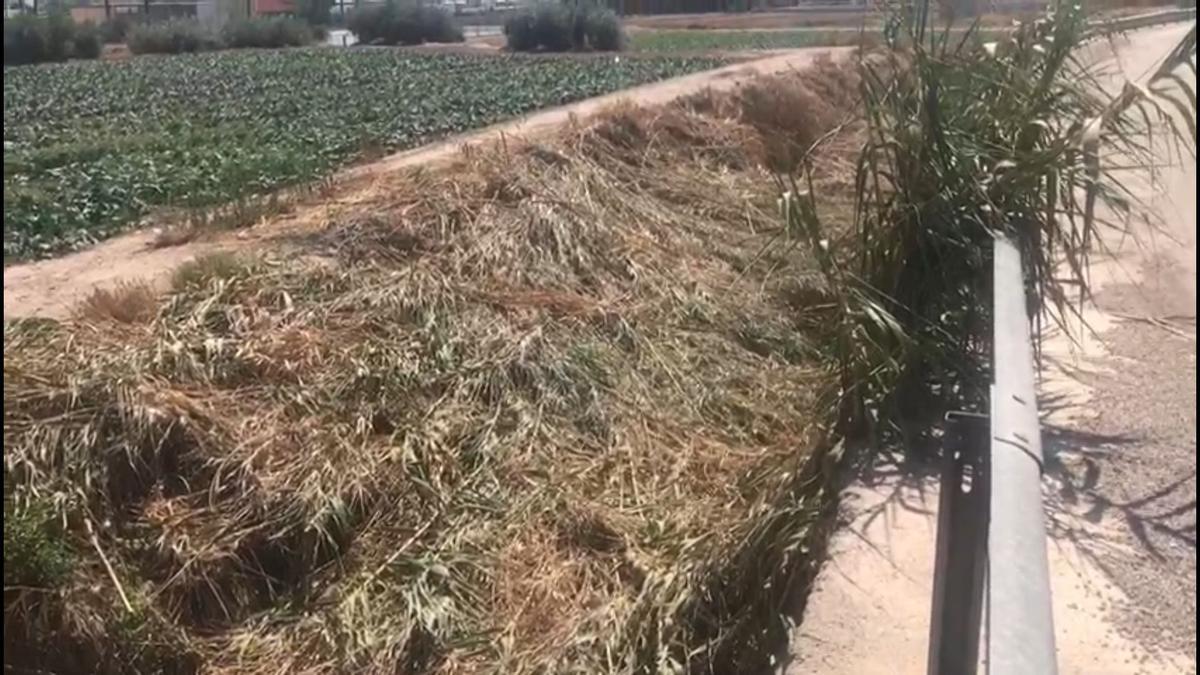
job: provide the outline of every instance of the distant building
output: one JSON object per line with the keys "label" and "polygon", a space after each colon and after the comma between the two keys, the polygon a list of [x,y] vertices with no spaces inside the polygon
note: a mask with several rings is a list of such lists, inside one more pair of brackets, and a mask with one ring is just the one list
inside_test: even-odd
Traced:
{"label": "distant building", "polygon": [[293,0],[251,0],[252,12],[255,15],[290,14],[295,12],[295,4]]}
{"label": "distant building", "polygon": [[171,0],[166,2],[159,0],[95,0],[90,4],[70,8],[70,14],[76,23],[89,22],[99,24],[113,16],[126,15],[139,17],[148,16],[154,21],[176,18],[194,18],[207,24],[219,24],[234,18],[243,18],[249,15],[289,14],[295,11],[294,0]]}

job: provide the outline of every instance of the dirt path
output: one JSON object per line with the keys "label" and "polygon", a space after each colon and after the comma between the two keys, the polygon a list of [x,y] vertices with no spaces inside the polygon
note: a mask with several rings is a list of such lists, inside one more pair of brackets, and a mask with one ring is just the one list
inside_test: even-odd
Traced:
{"label": "dirt path", "polygon": [[[156,233],[150,228],[117,237],[80,252],[53,259],[7,267],[4,272],[4,318],[38,316],[62,318],[97,286],[104,287],[135,279],[161,284],[177,266],[202,254],[265,245],[280,238],[287,223],[319,221],[324,203],[301,203],[296,207],[303,212],[210,239],[172,247],[154,248]],[[447,163],[471,147],[498,142],[514,145],[540,138],[566,124],[580,121],[625,101],[645,105],[664,104],[680,96],[708,89],[729,90],[755,76],[805,68],[822,55],[847,54],[846,48],[811,48],[772,54],[714,70],[653,83],[530,114],[523,117],[347,169],[338,175],[329,200],[347,202],[372,189],[378,179],[396,171],[422,166],[429,167]]]}
{"label": "dirt path", "polygon": [[[1067,675],[1183,674],[1196,672],[1196,340],[1196,186],[1195,159],[1163,169],[1156,184],[1141,185],[1141,196],[1164,220],[1161,232],[1136,222],[1137,238],[1110,239],[1111,255],[1091,269],[1097,304],[1085,317],[1100,336],[1076,343],[1059,333],[1046,334],[1046,356],[1052,365],[1043,376],[1044,446],[1048,457],[1046,493],[1050,564],[1060,674]],[[892,465],[864,475],[846,492],[841,525],[792,645],[787,674],[903,675],[925,673],[938,497],[935,481],[925,471]],[[1132,33],[1116,43],[1120,65],[1129,77],[1141,78],[1191,27],[1179,24]]]}

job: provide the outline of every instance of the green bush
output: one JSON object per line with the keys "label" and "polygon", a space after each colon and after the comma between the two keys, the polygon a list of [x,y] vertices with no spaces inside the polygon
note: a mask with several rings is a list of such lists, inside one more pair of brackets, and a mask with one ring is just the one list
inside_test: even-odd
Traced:
{"label": "green bush", "polygon": [[506,46],[511,51],[531,51],[536,48],[536,41],[533,30],[533,13],[524,9],[511,15],[505,19],[502,29],[506,39]]}
{"label": "green bush", "polygon": [[333,0],[296,0],[295,3],[296,16],[300,17],[313,27],[325,26],[332,22],[331,12],[333,5]]}
{"label": "green bush", "polygon": [[586,24],[586,36],[589,48],[598,51],[619,51],[625,47],[625,37],[620,20],[616,14],[609,9],[595,8],[587,13]]}
{"label": "green bush", "polygon": [[14,586],[48,587],[58,585],[70,572],[73,564],[71,548],[58,524],[51,516],[48,508],[37,507],[18,509],[6,499],[4,510],[3,543],[4,584],[6,588]]}
{"label": "green bush", "polygon": [[64,13],[56,13],[46,17],[43,27],[48,60],[59,61],[69,59],[73,51],[72,41],[76,27],[69,15]]}
{"label": "green bush", "polygon": [[426,42],[447,43],[464,42],[464,36],[461,27],[457,24],[448,10],[441,8],[424,7],[421,12],[421,22],[424,29]]}
{"label": "green bush", "polygon": [[582,2],[574,5],[550,1],[543,1],[522,9],[506,21],[504,27],[508,48],[513,51],[539,51],[559,52],[575,50],[580,51],[615,51],[623,48],[625,41],[619,18],[612,11],[590,3]]}
{"label": "green bush", "polygon": [[138,25],[130,30],[127,37],[127,45],[134,54],[165,53],[172,54],[220,49],[221,43],[212,31],[195,20],[187,19],[179,19],[159,23]]}
{"label": "green bush", "polygon": [[96,58],[100,52],[100,43],[98,31],[92,24],[76,25],[66,13],[57,13],[46,17],[24,16],[6,20],[4,24],[4,65],[18,65],[65,60],[71,58]]}
{"label": "green bush", "polygon": [[125,42],[128,34],[136,22],[135,18],[129,14],[120,13],[113,16],[101,25],[100,30],[102,39],[105,44],[116,44]]}
{"label": "green bush", "polygon": [[292,46],[301,46],[311,43],[315,37],[314,30],[303,20],[290,17],[258,17],[249,19],[237,20],[227,23],[222,32],[223,45],[229,48],[276,48]]}
{"label": "green bush", "polygon": [[364,44],[413,45],[429,42],[462,42],[464,38],[461,29],[445,9],[406,2],[389,2],[383,5],[360,9],[351,14],[348,23],[349,30]]}
{"label": "green bush", "polygon": [[504,28],[509,49],[515,51],[534,51],[540,49],[551,51],[566,51],[572,49],[571,30],[571,16],[566,6],[556,2],[542,2],[524,8],[506,20]]}
{"label": "green bush", "polygon": [[131,51],[137,54],[158,53],[184,53],[229,48],[276,48],[309,45],[317,36],[317,32],[303,20],[298,18],[277,16],[234,20],[228,23],[218,32],[192,19],[180,19],[163,22],[132,25],[126,24],[128,28],[127,42]]}
{"label": "green bush", "polygon": [[34,17],[20,16],[4,22],[4,65],[16,65],[39,62],[47,60],[46,51],[45,33],[42,29],[42,22]]}
{"label": "green bush", "polygon": [[73,58],[88,59],[98,58],[102,50],[103,44],[100,29],[94,24],[89,22],[77,26],[73,40],[73,50],[71,55]]}

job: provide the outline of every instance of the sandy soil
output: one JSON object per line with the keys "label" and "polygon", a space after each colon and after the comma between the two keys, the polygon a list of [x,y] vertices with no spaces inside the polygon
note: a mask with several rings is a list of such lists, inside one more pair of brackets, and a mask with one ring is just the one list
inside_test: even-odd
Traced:
{"label": "sandy soil", "polygon": [[[1133,238],[1110,235],[1104,241],[1109,251],[1091,271],[1096,301],[1083,317],[1100,336],[1092,339],[1082,325],[1068,326],[1076,341],[1056,330],[1046,340],[1050,365],[1043,381],[1051,479],[1051,537],[1080,552],[1116,591],[1117,601],[1108,616],[1122,635],[1156,652],[1192,655],[1180,672],[1195,672],[1196,628],[1196,166],[1194,158],[1174,165],[1140,184],[1137,191],[1162,222],[1132,222]],[[1156,47],[1173,45],[1189,28],[1185,25],[1144,31],[1120,47],[1114,64],[1134,78],[1156,66]],[[1165,160],[1173,155],[1164,142],[1157,153]]]}
{"label": "sandy soil", "polygon": [[129,49],[125,44],[107,44],[103,46],[100,56],[101,60],[116,61],[123,61],[132,58],[132,54]]}
{"label": "sandy soil", "polygon": [[578,123],[606,109],[629,102],[648,105],[666,103],[678,97],[706,89],[733,89],[753,76],[804,68],[820,56],[849,53],[842,48],[817,48],[790,51],[705,72],[653,83],[539,112],[351,168],[338,175],[331,193],[314,200],[300,200],[289,213],[235,233],[223,233],[206,240],[172,247],[154,248],[155,233],[150,229],[114,238],[87,250],[53,259],[10,266],[4,269],[4,318],[34,316],[61,318],[67,316],[75,305],[99,286],[110,286],[134,279],[161,285],[175,268],[198,255],[224,250],[240,250],[254,246],[274,245],[291,238],[294,229],[320,227],[331,202],[355,201],[376,188],[376,180],[392,172],[447,162],[481,144],[505,143],[512,147],[538,138],[566,124]]}
{"label": "sandy soil", "polygon": [[[1196,252],[1195,159],[1163,169],[1155,185],[1147,181],[1138,192],[1162,219],[1161,230],[1135,221],[1136,238],[1108,239],[1109,252],[1091,268],[1096,302],[1084,315],[1094,334],[1075,324],[1066,334],[1047,330],[1041,406],[1047,417],[1042,439],[1047,455],[1046,499],[1049,555],[1060,674],[1086,675],[1196,673],[1196,344],[1195,340]],[[795,634],[785,672],[869,675],[924,673],[926,668],[938,491],[929,471],[887,464],[863,475],[846,491],[841,527],[830,543],[830,557],[810,596],[804,621]],[[1142,77],[1191,26],[1177,25],[1139,31],[1117,41],[1120,66],[1131,77]]]}

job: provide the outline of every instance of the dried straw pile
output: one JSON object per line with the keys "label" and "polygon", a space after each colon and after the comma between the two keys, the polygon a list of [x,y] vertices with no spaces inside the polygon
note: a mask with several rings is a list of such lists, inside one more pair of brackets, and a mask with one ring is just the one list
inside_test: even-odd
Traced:
{"label": "dried straw pile", "polygon": [[[822,393],[831,380],[824,350],[823,296],[804,251],[778,241],[777,188],[767,172],[787,138],[811,138],[832,126],[837,103],[793,117],[791,132],[750,113],[776,89],[788,100],[819,101],[811,84],[845,72],[827,63],[820,71],[771,81],[741,97],[707,96],[656,110],[623,110],[531,150],[475,153],[447,171],[411,173],[345,209],[301,256],[207,258],[181,269],[167,298],[133,287],[98,295],[75,322],[11,322],[4,327],[5,518],[27,525],[5,540],[5,664],[84,672],[388,673],[395,672],[611,673],[691,670],[740,671],[766,657],[760,630],[805,562],[820,489],[809,454],[822,443]],[[817,179],[837,184],[847,172],[830,155]]]}

